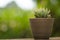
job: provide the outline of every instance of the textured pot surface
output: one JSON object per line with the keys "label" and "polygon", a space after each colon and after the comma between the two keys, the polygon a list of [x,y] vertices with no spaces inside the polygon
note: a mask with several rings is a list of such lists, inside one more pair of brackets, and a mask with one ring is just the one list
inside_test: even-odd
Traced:
{"label": "textured pot surface", "polygon": [[53,26],[54,20],[54,18],[36,18],[34,19],[30,19],[30,23],[31,25],[32,31],[34,38],[49,38],[51,34]]}

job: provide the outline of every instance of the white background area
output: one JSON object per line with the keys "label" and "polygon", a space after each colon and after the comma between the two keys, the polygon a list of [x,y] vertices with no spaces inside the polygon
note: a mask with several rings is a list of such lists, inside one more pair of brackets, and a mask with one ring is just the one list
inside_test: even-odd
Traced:
{"label": "white background area", "polygon": [[15,1],[18,6],[19,7],[23,9],[31,9],[35,7],[35,3],[31,0],[0,0],[0,8],[6,7],[7,4],[13,1]]}

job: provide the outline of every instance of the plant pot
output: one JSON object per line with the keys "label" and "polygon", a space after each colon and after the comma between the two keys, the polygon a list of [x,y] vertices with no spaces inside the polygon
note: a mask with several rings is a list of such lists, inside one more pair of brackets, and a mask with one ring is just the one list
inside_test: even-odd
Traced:
{"label": "plant pot", "polygon": [[31,29],[32,29],[33,37],[36,39],[48,39],[50,36],[52,32],[53,24],[54,22],[54,18],[33,18],[35,19],[30,19]]}

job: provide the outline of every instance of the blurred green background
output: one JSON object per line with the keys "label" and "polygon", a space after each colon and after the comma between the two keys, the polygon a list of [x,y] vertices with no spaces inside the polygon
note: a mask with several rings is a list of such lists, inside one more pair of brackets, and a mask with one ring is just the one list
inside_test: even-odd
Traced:
{"label": "blurred green background", "polygon": [[[32,10],[34,9],[30,10],[24,10],[18,7],[15,2],[12,2],[9,4],[4,8],[0,8],[0,38],[31,38],[32,36],[31,28],[30,25],[29,20],[30,18],[34,18],[34,14]],[[60,0],[34,0],[32,1],[36,3],[36,8],[44,7],[50,9],[51,11],[52,18],[53,16],[55,19],[53,30],[51,37],[55,37],[56,35],[56,37],[60,36]]]}
{"label": "blurred green background", "polygon": [[14,1],[10,3],[4,8],[0,8],[0,38],[4,38],[2,39],[7,38],[28,38],[32,37],[31,29],[30,26],[29,22],[29,18],[33,18],[34,17],[33,14],[32,10],[23,10],[17,6],[17,5]]}

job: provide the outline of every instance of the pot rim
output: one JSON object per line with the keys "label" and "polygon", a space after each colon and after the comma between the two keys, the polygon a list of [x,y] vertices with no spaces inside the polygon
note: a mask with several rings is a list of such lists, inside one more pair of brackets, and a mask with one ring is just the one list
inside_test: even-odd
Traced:
{"label": "pot rim", "polygon": [[29,18],[32,19],[56,19],[54,18]]}

